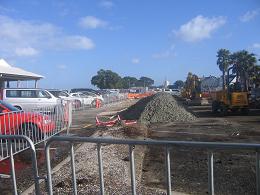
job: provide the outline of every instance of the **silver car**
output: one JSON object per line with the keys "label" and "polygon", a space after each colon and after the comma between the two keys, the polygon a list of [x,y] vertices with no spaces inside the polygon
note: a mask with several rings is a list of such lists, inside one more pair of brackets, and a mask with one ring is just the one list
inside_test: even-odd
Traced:
{"label": "silver car", "polygon": [[6,89],[2,89],[2,100],[3,100],[11,104],[15,107],[21,110],[24,110],[31,111],[43,108],[53,108],[61,104],[61,102],[60,98],[57,98],[47,91],[47,90],[35,88],[30,89],[28,88],[4,88]]}

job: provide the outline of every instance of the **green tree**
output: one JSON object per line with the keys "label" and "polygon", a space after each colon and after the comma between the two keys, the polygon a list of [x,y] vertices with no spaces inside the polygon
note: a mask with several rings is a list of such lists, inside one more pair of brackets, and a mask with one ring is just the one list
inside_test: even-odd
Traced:
{"label": "green tree", "polygon": [[255,56],[256,55],[245,50],[244,50],[233,53],[231,56],[232,63],[234,66],[234,67],[233,71],[236,73],[237,79],[242,85],[245,90],[248,90],[250,78],[251,77],[254,75],[254,70],[256,70],[256,64],[257,60]]}
{"label": "green tree", "polygon": [[259,87],[260,85],[260,65],[256,65],[252,67],[249,72],[249,78],[250,86]]}
{"label": "green tree", "polygon": [[106,70],[102,69],[97,72],[97,75],[93,76],[91,80],[91,84],[101,89],[106,89],[121,88],[122,86],[122,78],[116,73],[110,70]]}
{"label": "green tree", "polygon": [[226,85],[225,79],[227,70],[231,63],[231,54],[229,50],[224,49],[220,49],[219,51],[218,49],[217,56],[217,65],[218,65],[220,70],[222,71],[222,75],[223,89],[225,89]]}
{"label": "green tree", "polygon": [[137,83],[137,86],[142,87],[148,87],[153,85],[154,84],[154,80],[148,77],[143,77],[145,76],[141,77],[140,78]]}
{"label": "green tree", "polygon": [[123,77],[122,80],[123,84],[123,88],[128,89],[126,88],[135,87],[137,86],[138,79],[134,77],[126,76],[127,77]]}
{"label": "green tree", "polygon": [[173,88],[178,89],[182,88],[184,86],[184,82],[182,80],[178,80],[174,82],[173,87]]}

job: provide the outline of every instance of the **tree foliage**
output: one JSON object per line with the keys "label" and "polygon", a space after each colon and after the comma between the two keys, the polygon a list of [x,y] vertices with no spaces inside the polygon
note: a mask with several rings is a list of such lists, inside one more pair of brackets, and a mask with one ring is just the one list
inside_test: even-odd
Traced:
{"label": "tree foliage", "polygon": [[226,83],[225,80],[225,76],[229,66],[233,65],[233,72],[234,74],[235,72],[237,81],[240,82],[243,86],[243,88],[247,90],[249,85],[253,82],[253,79],[256,79],[257,75],[256,73],[257,69],[257,65],[256,64],[257,60],[255,56],[256,55],[245,50],[239,51],[232,53],[228,52],[230,51],[225,49],[220,49],[217,53],[217,64],[222,72],[223,78],[223,85],[227,84]]}
{"label": "tree foliage", "polygon": [[91,80],[91,84],[101,89],[115,89],[115,88],[119,89],[124,88],[124,89],[132,87],[145,87],[150,86],[154,84],[154,80],[148,77],[142,77],[139,79],[130,76],[126,76],[122,78],[116,73],[110,70],[104,70],[102,69],[97,72],[97,75],[93,76]]}
{"label": "tree foliage", "polygon": [[178,80],[174,82],[173,87],[175,89],[180,89],[184,86],[184,82],[182,80]]}
{"label": "tree foliage", "polygon": [[121,83],[121,78],[117,73],[113,72],[110,70],[104,70],[102,69],[97,72],[97,75],[93,76],[91,80],[91,84],[101,89],[107,89],[118,88],[122,88]]}
{"label": "tree foliage", "polygon": [[231,54],[229,50],[225,49],[220,49],[219,51],[218,49],[217,56],[217,64],[219,67],[219,68],[222,72],[222,76],[223,88],[225,88],[226,84],[225,79],[227,70],[231,63]]}
{"label": "tree foliage", "polygon": [[136,87],[137,85],[138,79],[134,77],[127,76],[122,78],[123,88],[125,88]]}
{"label": "tree foliage", "polygon": [[154,80],[148,77],[140,77],[140,78],[137,83],[138,86],[141,87],[148,87],[153,85],[154,84]]}

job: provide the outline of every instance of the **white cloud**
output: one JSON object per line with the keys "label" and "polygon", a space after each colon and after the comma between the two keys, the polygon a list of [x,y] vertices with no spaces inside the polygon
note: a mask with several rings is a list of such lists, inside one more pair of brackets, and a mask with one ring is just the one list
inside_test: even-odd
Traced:
{"label": "white cloud", "polygon": [[153,58],[158,59],[173,57],[175,57],[177,55],[175,51],[174,52],[175,48],[175,45],[172,45],[170,48],[162,52],[156,53],[152,55]]}
{"label": "white cloud", "polygon": [[114,3],[112,1],[106,0],[104,0],[100,2],[99,5],[104,8],[109,9],[113,8],[114,7]]}
{"label": "white cloud", "polygon": [[226,23],[226,19],[223,17],[222,16],[218,17],[214,17],[210,18],[199,15],[198,15],[187,23],[182,25],[178,31],[174,31],[175,34],[185,41],[189,42],[193,42],[200,41],[204,39],[210,38],[212,33],[222,26]]}
{"label": "white cloud", "polygon": [[79,25],[84,28],[90,29],[94,29],[102,27],[106,27],[108,23],[107,22],[97,18],[93,16],[88,16],[80,18]]}
{"label": "white cloud", "polygon": [[138,58],[133,58],[132,61],[133,64],[139,64],[140,63],[140,59]]}
{"label": "white cloud", "polygon": [[260,11],[260,9],[256,9],[258,10],[254,10],[246,12],[245,14],[240,17],[240,21],[243,22],[248,22],[252,20],[258,15],[259,15]]}
{"label": "white cloud", "polygon": [[95,45],[94,44],[92,40],[84,36],[65,36],[63,42],[64,40],[63,45],[64,43],[63,47],[67,47],[71,49],[90,49],[94,48]]}
{"label": "white cloud", "polygon": [[0,15],[0,46],[0,54],[9,56],[13,55],[20,56],[34,56],[41,52],[45,50],[56,50],[79,49],[93,49],[94,45],[93,41],[87,37],[83,36],[73,35],[69,35],[65,34],[62,29],[54,25],[49,23],[45,23],[33,22],[25,20],[17,20],[6,16]]}
{"label": "white cloud", "polygon": [[63,70],[67,69],[67,66],[63,64],[61,64],[57,66],[57,68]]}
{"label": "white cloud", "polygon": [[260,49],[260,43],[255,43],[251,46],[256,49]]}
{"label": "white cloud", "polygon": [[33,56],[38,55],[39,52],[35,49],[31,47],[25,47],[21,48],[15,48],[15,54],[20,57],[27,56]]}

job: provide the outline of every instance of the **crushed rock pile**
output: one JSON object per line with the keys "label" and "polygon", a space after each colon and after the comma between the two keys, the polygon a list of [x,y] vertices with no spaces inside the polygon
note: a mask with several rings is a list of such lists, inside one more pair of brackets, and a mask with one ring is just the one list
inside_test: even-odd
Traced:
{"label": "crushed rock pile", "polygon": [[184,122],[196,120],[196,117],[185,109],[182,105],[178,103],[172,95],[165,93],[158,93],[154,95],[143,99],[142,99],[135,104],[130,107],[126,110],[119,114],[123,117],[122,118],[134,120],[134,119],[138,119],[141,123],[146,124],[154,123],[173,122]]}

